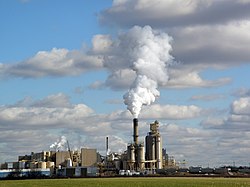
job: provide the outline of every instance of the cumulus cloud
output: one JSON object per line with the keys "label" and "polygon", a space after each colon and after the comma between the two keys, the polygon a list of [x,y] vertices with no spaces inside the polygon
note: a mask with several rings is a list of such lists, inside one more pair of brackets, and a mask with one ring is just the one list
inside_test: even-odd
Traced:
{"label": "cumulus cloud", "polygon": [[[15,160],[17,155],[29,154],[29,151],[35,151],[48,150],[50,145],[58,138],[58,134],[65,136],[72,145],[77,145],[78,148],[83,147],[96,148],[103,154],[105,154],[105,137],[108,136],[110,140],[110,147],[112,151],[125,151],[127,143],[131,141],[132,127],[132,122],[131,117],[128,111],[115,111],[109,114],[96,114],[92,109],[85,105],[81,104],[75,105],[69,102],[69,98],[61,93],[58,93],[39,100],[27,99],[22,99],[29,101],[23,102],[18,102],[14,105],[8,106],[1,106],[0,111],[0,125],[1,131],[0,142],[0,147],[5,149],[6,153],[0,155],[0,159],[4,159],[10,152],[16,156],[11,159]],[[249,127],[249,119],[233,118],[235,112],[239,117],[249,104],[248,100],[237,99],[232,105],[231,113],[228,118],[220,119],[208,118],[201,127],[191,127],[186,125],[185,119],[196,119],[200,117],[204,114],[204,109],[194,105],[161,105],[157,104],[143,108],[139,121],[140,129],[140,136],[142,140],[149,130],[148,124],[152,122],[152,119],[159,119],[160,125],[160,131],[164,142],[163,146],[167,148],[168,154],[173,155],[179,160],[186,159],[188,164],[197,165],[204,164],[204,159],[212,165],[220,166],[222,160],[234,160],[238,162],[244,163],[244,158],[236,151],[242,151],[246,152],[249,148],[249,144],[246,140],[250,138]],[[66,104],[61,105],[56,102],[52,105],[47,105],[46,102],[52,98]],[[238,123],[244,121],[245,131],[241,131],[242,124]],[[238,140],[245,143],[237,144]],[[248,103],[242,107],[242,103]],[[232,132],[232,126],[236,127]],[[175,119],[176,124],[171,122]],[[229,154],[225,155],[226,150]],[[171,123],[168,123],[170,119]]]}
{"label": "cumulus cloud", "polygon": [[215,118],[209,117],[201,122],[201,126],[206,127],[204,128],[224,129],[238,129],[238,131],[250,131],[249,125],[250,121],[249,113],[250,105],[250,97],[242,97],[232,102],[231,107],[230,113],[226,116],[223,118]]}
{"label": "cumulus cloud", "polygon": [[142,111],[142,113],[140,117],[145,118],[153,118],[158,119],[162,118],[166,119],[177,120],[189,119],[191,118],[200,117],[202,114],[202,109],[194,105],[187,106],[179,105],[181,106],[175,105],[164,105],[154,104],[149,107],[145,107]]}
{"label": "cumulus cloud", "polygon": [[54,48],[50,51],[40,51],[32,57],[26,60],[14,64],[2,65],[1,69],[1,74],[4,74],[6,76],[12,77],[35,78],[47,76],[57,76],[55,77],[78,75],[82,73],[90,70],[94,70],[98,69],[102,67],[102,59],[96,56],[87,55],[84,51],[76,50],[69,51],[68,49],[60,49]]}
{"label": "cumulus cloud", "polygon": [[[0,142],[0,146],[6,153],[0,154],[1,162],[7,158],[14,160],[17,155],[28,154],[30,150],[39,152],[43,150],[48,150],[50,145],[57,139],[58,134],[65,136],[72,144],[77,145],[78,148],[83,147],[91,147],[103,150],[105,146],[103,146],[99,143],[104,141],[106,136],[115,136],[114,139],[120,142],[117,146],[114,145],[113,149],[117,150],[121,149],[125,150],[125,142],[127,142],[126,137],[120,136],[119,133],[122,128],[115,129],[111,128],[112,124],[117,124],[116,119],[126,121],[126,118],[119,117],[120,113],[116,113],[112,116],[101,114],[97,114],[89,107],[83,104],[72,104],[67,96],[61,93],[51,95],[39,100],[35,100],[30,97],[25,98],[13,105],[2,105],[0,108],[0,127],[1,131]],[[97,137],[102,137],[103,139],[99,141],[95,139]],[[10,154],[15,156],[13,157],[6,157]],[[13,148],[17,152],[13,153]],[[73,137],[77,137],[78,141]]]}
{"label": "cumulus cloud", "polygon": [[[249,28],[250,30],[250,21],[249,23],[250,14],[249,10],[250,6],[250,2],[241,0],[236,1],[232,0],[213,1],[203,0],[188,1],[184,0],[177,1],[167,0],[169,1],[161,0],[151,2],[147,0],[137,0],[133,1],[129,0],[113,1],[113,6],[101,12],[99,16],[100,22],[104,24],[109,24],[122,26],[126,28],[136,25],[143,26],[147,24],[162,31],[165,31],[174,38],[172,43],[173,49],[172,54],[177,62],[181,62],[180,67],[169,67],[170,80],[166,86],[173,88],[207,87],[220,86],[230,83],[231,79],[227,77],[222,77],[216,80],[204,80],[199,74],[208,68],[214,68],[219,69],[233,67],[242,64],[248,64],[250,58],[248,50],[250,41]],[[122,63],[109,63],[110,67],[119,65],[119,68],[123,68]],[[119,80],[119,78],[113,82],[115,88]],[[110,37],[104,37],[110,45]]]}
{"label": "cumulus cloud", "polygon": [[171,29],[170,34],[172,34],[174,38],[173,49],[173,54],[177,59],[185,64],[202,64],[204,68],[208,67],[221,68],[230,66],[237,65],[244,63],[249,63],[250,56],[248,52],[248,48],[250,41],[250,35],[248,31],[250,28],[250,21],[238,21],[227,24],[220,25],[210,26],[212,25],[201,26],[185,27],[181,29],[175,28]]}
{"label": "cumulus cloud", "polygon": [[113,43],[113,42],[110,35],[102,35],[101,34],[93,36],[92,40],[92,44],[93,52],[97,54],[101,54],[107,52],[110,48]]}
{"label": "cumulus cloud", "polygon": [[195,25],[213,24],[217,24],[229,22],[236,19],[246,19],[250,17],[249,9],[250,5],[249,1],[221,0],[222,1],[208,0],[197,0],[193,1],[179,0],[180,1],[168,0],[169,1],[161,0],[154,1],[146,0],[114,0],[112,7],[109,8],[101,12],[99,19],[102,24],[116,25],[123,26],[142,25],[149,24],[155,27],[167,27]]}
{"label": "cumulus cloud", "polygon": [[242,115],[249,115],[250,113],[250,97],[245,97],[241,98],[233,102],[231,107],[232,111],[233,114]]}
{"label": "cumulus cloud", "polygon": [[28,99],[28,103],[26,97],[23,101],[18,102],[14,105],[8,106],[0,106],[0,124],[2,129],[12,129],[13,127],[22,129],[29,128],[43,128],[43,126],[47,126],[49,128],[56,128],[52,125],[59,125],[66,126],[74,121],[73,125],[77,125],[77,122],[79,122],[85,117],[89,116],[93,114],[93,110],[84,104],[80,104],[74,105],[69,102],[68,97],[61,93],[49,96],[43,99],[36,101],[31,100],[33,99]]}
{"label": "cumulus cloud", "polygon": [[[128,46],[131,46],[134,41],[133,39],[128,37],[126,34],[122,33],[116,39],[112,39],[110,35],[98,35],[93,37],[93,53],[96,54],[101,53],[104,57],[104,65],[110,73],[111,72],[106,81],[101,84],[96,84],[101,82],[92,83],[91,88],[102,88],[104,85],[112,89],[117,90],[121,90],[128,89],[137,76],[134,70],[133,64],[135,53],[135,49],[131,50]],[[169,76],[170,78],[168,82],[160,83],[159,86],[166,87],[176,88],[199,87],[208,87],[219,86],[230,83],[231,79],[227,77],[223,77],[216,80],[205,80],[200,76],[200,72],[210,66],[217,67],[218,63],[208,62],[205,55],[204,59],[200,58],[199,60],[189,59],[185,55],[185,54],[190,56],[190,58],[196,54],[199,55],[200,46],[194,47],[194,45],[199,45],[192,41],[191,42],[192,38],[197,38],[194,34],[190,39],[186,39],[191,36],[185,36],[184,39],[179,41],[178,36],[176,41],[174,36],[173,46],[175,47],[173,53],[177,55],[178,59],[176,59],[182,63],[176,63],[176,65],[169,66],[168,69]],[[133,38],[140,38],[144,41],[145,37],[139,36],[135,31]],[[195,68],[189,64],[190,63],[196,63]],[[193,49],[194,51],[189,52],[189,49]],[[130,34],[135,28],[129,31]],[[155,33],[156,32],[152,28],[152,32]],[[176,33],[181,33],[178,30]],[[161,31],[156,33],[162,33]],[[175,32],[171,33],[175,35]],[[210,55],[206,54],[208,56]]]}
{"label": "cumulus cloud", "polygon": [[[166,142],[167,148],[169,155],[174,155],[176,159],[181,160],[185,159],[189,164],[196,165],[201,165],[206,168],[208,164],[211,167],[216,166],[231,165],[232,159],[237,164],[247,164],[246,157],[241,153],[246,153],[249,149],[248,141],[250,136],[250,132],[243,132],[240,130],[236,129],[233,131],[225,127],[219,129],[213,128],[207,129],[203,129],[195,127],[186,127],[183,123],[182,125],[178,124],[171,123],[167,124],[163,124],[160,127],[161,133],[163,137],[163,141]],[[220,125],[221,121],[217,120],[209,121]],[[224,153],[227,152],[227,154]]]}
{"label": "cumulus cloud", "polygon": [[169,81],[162,85],[163,87],[180,88],[199,87],[212,87],[221,86],[227,84],[231,82],[231,78],[227,77],[221,78],[214,80],[207,80],[203,79],[200,75],[200,72],[202,68],[196,68],[185,66],[183,66],[179,65],[175,67],[171,67],[169,70],[169,74],[170,78]]}

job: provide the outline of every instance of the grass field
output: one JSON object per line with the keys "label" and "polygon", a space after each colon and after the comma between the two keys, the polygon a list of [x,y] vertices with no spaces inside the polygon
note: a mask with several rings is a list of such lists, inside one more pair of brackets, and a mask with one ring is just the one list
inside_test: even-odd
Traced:
{"label": "grass field", "polygon": [[250,178],[170,178],[162,177],[158,178],[154,177],[149,177],[147,178],[90,178],[72,179],[74,178],[68,179],[45,179],[23,180],[4,180],[0,181],[0,187],[58,187],[101,187],[201,187],[250,187]]}

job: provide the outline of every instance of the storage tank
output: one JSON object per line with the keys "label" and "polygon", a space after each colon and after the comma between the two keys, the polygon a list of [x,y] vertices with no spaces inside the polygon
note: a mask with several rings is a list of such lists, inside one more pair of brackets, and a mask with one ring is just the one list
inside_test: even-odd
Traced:
{"label": "storage tank", "polygon": [[162,167],[162,150],[161,141],[161,137],[158,133],[158,136],[157,134],[155,138],[156,140],[156,148],[155,152],[156,156],[156,162],[157,160],[156,167],[157,169],[161,169]]}
{"label": "storage tank", "polygon": [[127,155],[128,157],[127,158],[128,162],[133,162],[131,163],[135,162],[135,148],[133,144],[131,144],[130,146],[129,144],[127,151]]}
{"label": "storage tank", "polygon": [[130,144],[127,148],[127,163],[129,167],[129,169],[134,169],[135,161],[135,148],[133,144]]}
{"label": "storage tank", "polygon": [[45,169],[46,169],[46,162],[41,162],[43,161],[39,162],[38,163],[38,168]]}
{"label": "storage tank", "polygon": [[143,144],[139,144],[138,149],[138,161],[139,167],[141,170],[145,168],[145,162],[144,149],[144,145]]}

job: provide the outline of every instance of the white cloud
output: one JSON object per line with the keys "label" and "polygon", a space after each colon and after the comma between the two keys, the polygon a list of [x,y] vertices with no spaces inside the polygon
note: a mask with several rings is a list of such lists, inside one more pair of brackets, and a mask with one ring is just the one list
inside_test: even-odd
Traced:
{"label": "white cloud", "polygon": [[250,97],[242,97],[237,100],[233,101],[231,105],[231,109],[229,114],[226,117],[222,118],[217,118],[210,116],[206,119],[201,122],[201,126],[206,127],[204,128],[221,129],[236,130],[237,128],[237,132],[244,131],[250,131],[249,125],[250,121],[249,111],[250,107]]}
{"label": "white cloud", "polygon": [[233,114],[242,115],[249,115],[250,113],[250,97],[245,97],[241,98],[237,100],[232,103],[232,108],[231,106],[232,112]]}
{"label": "white cloud", "polygon": [[93,110],[84,104],[80,104],[74,105],[69,102],[69,98],[65,95],[61,93],[58,94],[50,95],[43,99],[37,101],[33,101],[32,98],[27,99],[27,98],[19,102],[14,105],[8,106],[0,106],[0,124],[3,129],[12,129],[14,125],[18,129],[32,128],[34,127],[39,129],[45,127],[53,129],[58,125],[66,126],[73,122],[72,126],[77,126],[81,123],[84,118],[93,115]]}
{"label": "white cloud", "polygon": [[95,35],[92,39],[93,51],[94,53],[101,54],[106,52],[110,49],[113,42],[110,36],[111,35]]}
{"label": "white cloud", "polygon": [[206,67],[223,68],[244,63],[249,63],[250,56],[248,52],[248,48],[250,41],[250,35],[248,31],[250,28],[250,21],[239,21],[235,22],[231,22],[230,24],[216,25],[196,26],[180,28],[175,28],[168,30],[172,35],[174,39],[173,46],[173,54],[177,60],[182,62],[187,65],[193,64],[202,64],[204,69]]}
{"label": "white cloud", "polygon": [[169,81],[164,84],[163,87],[177,88],[181,88],[200,87],[214,87],[223,85],[227,84],[231,82],[231,79],[226,77],[217,79],[218,80],[204,80],[200,75],[201,70],[202,72],[202,68],[193,68],[193,66],[183,65],[178,65],[169,68],[169,77],[170,77]]}
{"label": "white cloud", "polygon": [[241,153],[246,153],[249,149],[249,141],[250,135],[248,132],[244,132],[244,133],[240,130],[235,129],[234,131],[225,127],[218,129],[201,129],[194,127],[190,128],[185,126],[184,124],[180,125],[172,124],[163,124],[160,128],[161,133],[168,152],[168,154],[176,156],[179,161],[184,159],[190,164],[194,166],[199,165],[205,167],[209,164],[210,167],[217,166],[230,165],[232,161],[235,161],[236,165],[247,164],[247,158]]}
{"label": "white cloud", "polygon": [[101,81],[96,81],[92,83],[88,86],[90,89],[101,89],[105,87],[105,83]]}
{"label": "white cloud", "polygon": [[144,107],[140,116],[140,117],[145,118],[149,118],[162,119],[160,118],[167,119],[178,120],[194,118],[199,117],[202,115],[202,109],[194,105],[187,106],[179,105],[181,106],[175,105],[163,105],[155,104],[148,107]]}
{"label": "white cloud", "polygon": [[205,128],[219,128],[223,127],[225,123],[225,119],[210,117],[209,117],[206,119],[201,121],[200,125]]}
{"label": "white cloud", "polygon": [[50,51],[40,51],[32,57],[28,59],[18,63],[9,65],[4,65],[2,72],[5,76],[13,77],[35,78],[47,76],[67,76],[78,75],[90,70],[94,70],[102,68],[102,60],[97,56],[92,56],[88,55],[83,51],[78,51],[76,50],[70,51],[66,49],[60,49],[54,48]]}
{"label": "white cloud", "polygon": [[[120,142],[116,145],[112,144],[114,150],[124,149],[126,148],[125,143],[128,140],[123,140],[122,136],[119,136],[122,127],[115,121],[123,119],[123,123],[126,125],[123,117],[119,117],[120,113],[118,112],[113,114],[113,116],[97,114],[90,108],[83,104],[71,104],[68,97],[65,95],[60,93],[54,95],[48,96],[43,99],[36,101],[31,98],[25,99],[10,106],[0,106],[0,127],[1,131],[0,140],[0,146],[6,153],[0,155],[0,162],[7,159],[9,161],[14,161],[18,155],[27,154],[31,151],[35,151],[39,152],[43,150],[49,150],[49,145],[55,141],[58,135],[63,135],[67,137],[71,143],[73,145],[78,148],[85,146],[86,147],[96,148],[101,151],[105,150],[105,145],[100,144],[105,140],[104,136],[110,136],[112,140]],[[97,137],[104,137],[100,141],[94,138]],[[110,128],[114,123],[118,128]],[[10,153],[14,157],[7,157]]]}
{"label": "white cloud", "polygon": [[155,27],[167,27],[189,25],[193,25],[216,24],[228,22],[237,19],[242,19],[250,17],[249,8],[250,4],[249,1],[222,0],[218,1],[214,0],[196,0],[192,1],[180,0],[176,1],[172,0],[159,0],[155,1],[145,0],[125,0],[121,1],[114,1],[112,7],[105,10],[99,15],[100,22],[103,24],[115,24],[121,26],[143,25],[148,24]]}
{"label": "white cloud", "polygon": [[71,106],[69,99],[69,97],[62,93],[57,93],[59,94],[51,95],[50,95],[43,99],[35,102],[30,106],[35,107],[40,107],[53,108],[58,107],[56,108],[61,108],[65,107],[66,108]]}
{"label": "white cloud", "polygon": [[[110,149],[113,151],[125,151],[127,143],[131,142],[132,128],[132,121],[131,116],[128,111],[116,111],[110,114],[96,114],[92,109],[82,104],[74,105],[68,102],[69,98],[59,93],[37,101],[31,100],[22,105],[18,103],[14,106],[2,106],[0,109],[0,125],[1,129],[0,142],[0,146],[6,153],[0,155],[0,160],[6,160],[8,153],[14,155],[9,161],[15,160],[18,155],[27,154],[31,151],[35,151],[48,150],[50,145],[57,139],[59,135],[64,135],[69,141],[71,146],[76,148],[85,147],[95,148],[103,154],[105,154],[105,137],[108,136],[110,140]],[[176,156],[175,158],[181,160],[185,159],[191,165],[204,165],[204,160],[210,163],[210,166],[220,166],[222,161],[226,162],[233,160],[237,163],[245,164],[246,158],[239,154],[249,151],[249,141],[245,141],[250,138],[249,127],[249,121],[243,121],[243,119],[230,118],[233,114],[224,119],[215,119],[212,117],[202,122],[202,126],[198,127],[186,125],[184,119],[194,119],[203,116],[203,109],[193,105],[188,106],[180,105],[164,105],[162,106],[157,104],[143,109],[139,122],[140,128],[140,139],[143,140],[149,130],[148,120],[159,119],[160,125],[160,132],[164,142],[163,146],[167,148],[167,154]],[[38,105],[35,107],[30,105],[49,100],[49,98],[53,98],[64,103],[69,103],[69,106],[62,106],[55,102],[54,106]],[[178,120],[178,125],[173,123],[167,124],[163,121]],[[246,130],[242,132],[243,127],[242,122],[247,123],[243,125]],[[234,105],[240,106],[241,102]],[[238,102],[243,100],[237,99]],[[235,111],[241,112],[240,109]]]}

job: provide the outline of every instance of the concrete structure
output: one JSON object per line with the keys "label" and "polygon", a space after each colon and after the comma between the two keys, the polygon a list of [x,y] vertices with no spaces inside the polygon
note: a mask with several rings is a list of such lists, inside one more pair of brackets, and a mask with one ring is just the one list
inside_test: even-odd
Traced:
{"label": "concrete structure", "polygon": [[97,151],[96,149],[92,149],[82,148],[81,151],[81,166],[84,167],[96,166],[97,164]]}

